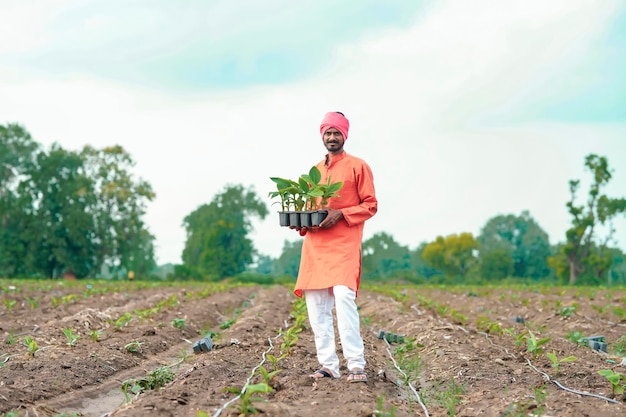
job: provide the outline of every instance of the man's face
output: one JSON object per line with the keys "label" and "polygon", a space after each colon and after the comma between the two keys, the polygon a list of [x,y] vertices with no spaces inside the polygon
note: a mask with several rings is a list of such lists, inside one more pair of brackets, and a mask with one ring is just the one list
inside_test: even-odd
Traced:
{"label": "man's face", "polygon": [[323,135],[323,141],[326,148],[330,153],[337,153],[343,150],[344,143],[344,138],[342,134],[337,129],[333,128],[329,128]]}

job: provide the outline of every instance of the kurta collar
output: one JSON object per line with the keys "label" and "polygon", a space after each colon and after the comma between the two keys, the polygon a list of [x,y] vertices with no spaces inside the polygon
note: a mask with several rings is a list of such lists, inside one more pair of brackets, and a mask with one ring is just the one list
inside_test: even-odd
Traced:
{"label": "kurta collar", "polygon": [[331,164],[334,164],[343,159],[347,156],[347,154],[344,150],[341,154],[332,156],[332,159],[330,153],[326,154],[325,159],[325,166],[329,168]]}

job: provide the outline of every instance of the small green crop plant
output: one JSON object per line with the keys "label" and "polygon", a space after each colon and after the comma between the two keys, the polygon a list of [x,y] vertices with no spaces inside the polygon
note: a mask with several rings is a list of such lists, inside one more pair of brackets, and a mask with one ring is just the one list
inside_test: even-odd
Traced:
{"label": "small green crop plant", "polygon": [[291,348],[296,344],[299,339],[298,334],[302,331],[302,327],[295,327],[291,326],[287,331],[279,331],[283,338],[283,342],[281,343],[280,350],[281,353],[289,355],[291,352]]}
{"label": "small green crop plant", "polygon": [[73,330],[70,328],[64,328],[62,330],[67,339],[67,345],[72,347],[76,345],[76,344],[80,338],[80,335],[73,333]]}
{"label": "small green crop plant", "polygon": [[585,337],[584,334],[579,331],[573,331],[573,330],[568,332],[565,338],[570,341],[580,346],[587,345],[587,342]]}
{"label": "small green crop plant", "polygon": [[611,346],[613,351],[618,355],[622,356],[626,356],[626,335],[622,335],[614,342],[613,342]]}
{"label": "small green crop plant", "polygon": [[143,342],[135,341],[134,341],[125,345],[124,347],[128,352],[135,353],[140,353],[141,351],[141,347],[143,344]]}
{"label": "small green crop plant", "polygon": [[24,343],[27,347],[28,351],[28,355],[32,358],[34,357],[36,352],[39,350],[37,342],[33,340],[31,336],[25,336],[23,340]]}
{"label": "small green crop plant", "polygon": [[153,371],[144,378],[136,379],[131,379],[124,381],[121,388],[125,396],[125,402],[129,402],[131,398],[130,394],[139,395],[141,392],[151,390],[162,387],[175,379],[175,373],[170,368],[169,366],[164,366]]}
{"label": "small green crop plant", "polygon": [[448,413],[447,415],[452,417],[456,415],[456,410],[460,404],[462,395],[465,394],[465,387],[457,383],[452,376],[450,383],[449,381],[445,386],[445,389],[440,391],[436,394],[436,398],[439,403],[446,409]]}
{"label": "small green crop plant", "polygon": [[577,305],[575,304],[569,306],[565,306],[561,309],[560,314],[563,317],[569,317],[575,314],[577,309]]}
{"label": "small green crop plant", "polygon": [[528,416],[539,417],[543,415],[546,407],[545,402],[547,395],[547,393],[544,385],[533,388],[533,395],[531,400],[523,402],[515,402],[509,406],[503,415],[503,417],[524,417]]}
{"label": "small green crop plant", "polygon": [[468,319],[467,316],[459,312],[455,309],[450,310],[450,317],[453,322],[454,323],[463,326],[466,324]]}
{"label": "small green crop plant", "polygon": [[619,373],[612,370],[599,370],[598,374],[605,377],[611,383],[612,387],[613,396],[620,395],[624,393],[626,388],[626,377]]}
{"label": "small green crop plant", "polygon": [[11,312],[14,308],[16,306],[17,302],[16,300],[8,299],[4,299],[3,302],[8,312]]}
{"label": "small green crop plant", "polygon": [[395,417],[395,413],[396,407],[392,406],[391,407],[388,411],[384,411],[384,395],[382,395],[377,398],[377,409],[373,411],[372,415],[374,416],[387,417]]}
{"label": "small green crop plant", "polygon": [[132,314],[128,312],[126,312],[115,321],[115,325],[116,329],[120,330],[123,327],[127,326],[130,322],[132,319]]}
{"label": "small green crop plant", "polygon": [[405,379],[403,382],[408,385],[412,381],[418,378],[422,370],[422,361],[418,349],[423,347],[423,345],[416,343],[415,339],[407,338],[403,344],[394,349],[393,356],[397,358],[398,365],[405,375]]}
{"label": "small green crop plant", "polygon": [[289,355],[285,354],[283,354],[278,357],[275,356],[270,354],[267,354],[266,357],[268,361],[272,364],[273,370],[277,370],[278,368],[278,363]]}
{"label": "small green crop plant", "polygon": [[182,318],[174,318],[170,323],[172,326],[178,329],[182,330],[187,327],[187,323],[186,319]]}
{"label": "small green crop plant", "polygon": [[537,338],[532,331],[528,331],[528,335],[526,336],[527,348],[527,352],[532,354],[536,357],[543,353],[543,347],[541,347],[551,340],[550,336],[545,338],[539,339]]}
{"label": "small green crop plant", "polygon": [[556,354],[554,350],[551,352],[546,353],[546,355],[551,362],[551,365],[557,375],[560,370],[560,366],[562,363],[573,362],[577,360],[577,357],[573,356],[569,356],[559,359]]}
{"label": "small green crop plant", "polygon": [[89,333],[89,335],[93,342],[99,342],[101,338],[104,333],[102,330],[91,330]]}
{"label": "small green crop plant", "polygon": [[267,400],[261,397],[255,396],[255,395],[263,393],[269,393],[273,391],[272,387],[265,383],[260,383],[258,384],[252,384],[247,386],[244,391],[235,387],[229,387],[225,388],[225,391],[234,393],[240,396],[241,404],[233,406],[243,415],[255,414],[259,412],[253,405],[254,402],[267,402]]}
{"label": "small green crop plant", "polygon": [[477,327],[479,331],[491,334],[501,335],[503,332],[501,325],[497,322],[489,320],[490,319],[485,316],[480,315],[477,319]]}
{"label": "small green crop plant", "polygon": [[261,376],[263,379],[265,384],[270,385],[271,380],[282,370],[276,370],[269,372],[267,370],[264,366],[260,366],[257,372],[257,374]]}
{"label": "small green crop plant", "polygon": [[31,310],[33,310],[39,307],[40,297],[38,296],[33,298],[29,297],[25,297],[26,300],[29,304],[31,308]]}

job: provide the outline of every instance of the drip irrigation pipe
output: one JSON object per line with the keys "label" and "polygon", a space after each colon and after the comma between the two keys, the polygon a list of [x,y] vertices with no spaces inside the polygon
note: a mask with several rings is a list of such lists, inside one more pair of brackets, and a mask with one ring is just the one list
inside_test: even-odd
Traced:
{"label": "drip irrigation pipe", "polygon": [[424,412],[426,417],[430,417],[427,409],[420,397],[419,394],[412,384],[408,381],[408,377],[404,371],[399,367],[390,350],[390,346],[389,342],[385,339],[383,339],[387,346],[386,350],[393,363],[395,368],[403,375],[405,380],[406,380],[409,387],[417,399],[417,403],[418,402],[422,408]]}
{"label": "drip irrigation pipe", "polygon": [[574,390],[566,387],[561,384],[556,380],[552,380],[547,374],[543,372],[538,369],[531,363],[529,359],[526,359],[529,366],[534,370],[543,376],[548,382],[552,382],[562,389],[569,392],[581,395],[593,397],[601,399],[611,403],[618,403],[618,401],[596,394]]}
{"label": "drip irrigation pipe", "polygon": [[213,416],[213,417],[217,417],[231,404],[235,401],[241,398],[241,397],[245,392],[256,372],[266,361],[266,354],[270,352],[274,348],[272,343],[271,338],[267,338],[270,346],[262,355],[262,361],[254,367],[244,386],[239,394],[235,397],[227,402],[219,408]]}

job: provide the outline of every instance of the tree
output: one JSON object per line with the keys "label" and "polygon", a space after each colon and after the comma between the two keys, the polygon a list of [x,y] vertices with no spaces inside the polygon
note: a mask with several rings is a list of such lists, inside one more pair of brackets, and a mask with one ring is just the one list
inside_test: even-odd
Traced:
{"label": "tree", "polygon": [[403,271],[407,272],[411,270],[411,255],[408,247],[402,246],[395,241],[392,236],[383,232],[379,232],[363,242],[362,247],[362,274],[364,278],[384,278],[396,275],[399,272]]}
{"label": "tree", "polygon": [[285,240],[281,254],[275,262],[274,273],[278,275],[286,275],[294,277],[298,277],[303,241],[303,239],[298,239],[292,242]]}
{"label": "tree", "polygon": [[186,230],[187,238],[182,257],[184,265],[187,269],[205,276],[221,279],[243,272],[253,259],[254,249],[252,241],[247,237],[252,228],[250,216],[258,216],[262,219],[268,215],[268,208],[251,188],[247,189],[240,185],[227,185],[221,193],[217,194],[209,204],[204,204],[184,218],[183,224]]}
{"label": "tree", "polygon": [[462,233],[458,235],[454,234],[446,237],[438,236],[435,241],[425,245],[422,255],[425,262],[431,267],[443,271],[445,275],[449,277],[460,276],[465,278],[469,270],[476,262],[475,253],[479,246],[478,243],[471,233]]}
{"label": "tree", "polygon": [[91,190],[91,181],[84,173],[82,160],[79,154],[65,150],[57,144],[53,144],[49,152],[40,152],[37,157],[36,165],[28,173],[28,178],[22,181],[19,187],[20,199],[28,209],[21,214],[28,219],[28,228],[24,234],[35,269],[50,278],[60,277],[66,272],[72,272],[78,277],[84,277],[95,273],[98,267],[95,256],[97,245],[95,238],[94,218],[90,214],[91,208],[95,203]]}
{"label": "tree", "polygon": [[142,220],[147,202],[155,196],[147,182],[134,180],[129,170],[134,164],[131,157],[119,146],[97,150],[87,146],[80,152],[69,151],[54,143],[46,153],[33,140],[25,129],[17,125],[0,126],[0,171],[4,174],[0,179],[0,271],[5,277],[41,275],[51,277],[59,277],[70,271],[78,277],[95,276],[101,271],[105,261],[109,270],[149,271],[155,267],[153,243],[154,238],[147,230]]}
{"label": "tree", "polygon": [[411,251],[411,260],[413,272],[417,273],[417,276],[424,277],[428,279],[436,275],[442,275],[443,271],[432,267],[427,264],[423,258],[422,254],[424,249],[428,244],[427,242],[422,242],[415,250]]}
{"label": "tree", "polygon": [[26,208],[21,203],[17,189],[20,182],[31,169],[35,163],[39,145],[32,138],[25,128],[17,124],[9,124],[5,126],[0,125],[0,276],[7,277],[21,276],[27,275],[31,269],[32,260],[27,252],[27,243],[24,239],[24,232],[28,226],[28,222],[23,214]]}
{"label": "tree", "polygon": [[490,281],[500,280],[512,275],[514,270],[514,262],[509,252],[504,249],[497,249],[490,251],[483,254],[481,250],[481,258],[480,269],[482,277]]}
{"label": "tree", "polygon": [[539,279],[549,274],[547,259],[551,254],[549,241],[547,233],[537,224],[528,211],[523,211],[520,216],[511,215],[499,215],[492,218],[486,223],[477,239],[480,245],[480,251],[482,263],[494,261],[502,255],[488,256],[491,251],[504,251],[513,262],[513,269],[507,276],[511,275],[517,277],[530,277],[534,279]]}
{"label": "tree", "polygon": [[586,204],[576,205],[576,195],[580,187],[580,180],[570,180],[569,187],[571,199],[565,204],[572,218],[572,225],[566,232],[566,242],[561,248],[560,255],[567,259],[569,270],[569,285],[575,284],[580,276],[586,273],[594,273],[597,279],[606,273],[610,267],[611,261],[610,256],[607,252],[608,243],[612,242],[615,230],[612,222],[615,217],[626,212],[626,198],[609,198],[602,190],[612,178],[612,172],[609,167],[607,158],[593,154],[588,154],[585,159],[585,168],[592,173],[592,179]]}
{"label": "tree", "polygon": [[92,180],[91,190],[95,204],[89,206],[89,213],[94,218],[95,238],[99,248],[95,254],[100,269],[104,265],[115,275],[124,274],[128,271],[133,271],[138,276],[144,276],[156,267],[154,256],[154,237],[147,228],[143,220],[147,207],[147,203],[155,198],[151,185],[142,179],[137,179],[131,174],[135,162],[122,146],[116,145],[101,149],[85,146],[80,154],[84,162],[85,175]]}

